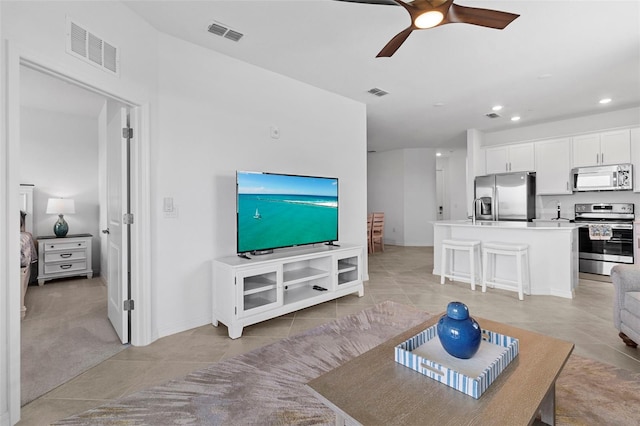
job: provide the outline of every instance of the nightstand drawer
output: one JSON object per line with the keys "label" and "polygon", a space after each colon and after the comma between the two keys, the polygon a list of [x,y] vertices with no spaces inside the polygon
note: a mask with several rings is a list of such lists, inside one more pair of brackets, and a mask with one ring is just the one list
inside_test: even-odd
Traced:
{"label": "nightstand drawer", "polygon": [[66,251],[61,251],[49,252],[45,251],[44,258],[45,263],[63,261],[68,261],[82,259],[86,259],[86,250],[68,250]]}
{"label": "nightstand drawer", "polygon": [[87,240],[82,241],[64,242],[45,242],[44,247],[45,252],[59,250],[66,250],[77,249],[82,248],[83,249],[87,247]]}
{"label": "nightstand drawer", "polygon": [[87,263],[86,260],[78,260],[74,261],[55,263],[45,263],[44,268],[44,273],[49,274],[63,272],[86,271],[87,267]]}

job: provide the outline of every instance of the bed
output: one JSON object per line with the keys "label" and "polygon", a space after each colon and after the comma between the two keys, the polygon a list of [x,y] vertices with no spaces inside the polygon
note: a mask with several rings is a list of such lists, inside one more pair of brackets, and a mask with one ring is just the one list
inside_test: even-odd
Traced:
{"label": "bed", "polygon": [[20,185],[20,222],[21,268],[20,272],[21,300],[20,304],[21,310],[21,318],[24,319],[26,312],[25,297],[31,277],[31,273],[33,266],[38,260],[36,246],[32,232],[33,232],[33,185]]}

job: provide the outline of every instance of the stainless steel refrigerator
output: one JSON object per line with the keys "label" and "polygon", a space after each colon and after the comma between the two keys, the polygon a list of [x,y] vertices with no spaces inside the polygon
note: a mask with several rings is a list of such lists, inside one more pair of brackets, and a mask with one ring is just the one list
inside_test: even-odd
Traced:
{"label": "stainless steel refrigerator", "polygon": [[474,207],[477,220],[520,221],[531,221],[535,216],[535,172],[514,172],[516,173],[495,174],[475,177],[474,186]]}

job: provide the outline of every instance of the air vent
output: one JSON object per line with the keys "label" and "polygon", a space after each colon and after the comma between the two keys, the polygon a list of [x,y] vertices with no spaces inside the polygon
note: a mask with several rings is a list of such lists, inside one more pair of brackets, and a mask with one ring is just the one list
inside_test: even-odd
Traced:
{"label": "air vent", "polygon": [[218,22],[213,22],[208,28],[209,32],[216,35],[221,36],[230,40],[237,42],[243,37],[242,33],[235,31],[229,28],[225,25]]}
{"label": "air vent", "polygon": [[117,75],[119,75],[119,51],[117,47],[105,41],[100,37],[90,32],[81,25],[72,21],[70,17],[67,18],[66,51],[70,54],[107,72]]}
{"label": "air vent", "polygon": [[493,119],[501,117],[500,115],[494,112],[490,112],[492,113],[486,113],[485,116]]}
{"label": "air vent", "polygon": [[368,89],[368,93],[372,94],[376,96],[380,97],[384,96],[388,94],[388,92],[378,88],[373,88],[369,90]]}

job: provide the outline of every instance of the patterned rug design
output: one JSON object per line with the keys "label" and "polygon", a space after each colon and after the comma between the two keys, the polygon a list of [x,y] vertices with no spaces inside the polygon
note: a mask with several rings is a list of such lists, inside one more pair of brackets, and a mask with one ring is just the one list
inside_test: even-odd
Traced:
{"label": "patterned rug design", "polygon": [[[335,415],[304,388],[305,383],[361,354],[403,331],[426,320],[432,316],[415,308],[389,301],[278,342],[212,365],[192,373],[181,379],[140,391],[120,400],[60,421],[56,425],[294,425],[314,425],[335,424]],[[557,423],[563,425],[634,424],[640,416],[640,374],[634,374],[583,358],[572,356],[562,373],[556,387]]]}

